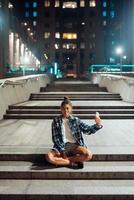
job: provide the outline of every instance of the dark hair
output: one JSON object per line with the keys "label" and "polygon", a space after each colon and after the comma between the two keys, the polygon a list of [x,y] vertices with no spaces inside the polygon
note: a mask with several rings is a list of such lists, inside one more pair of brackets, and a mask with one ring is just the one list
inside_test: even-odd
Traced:
{"label": "dark hair", "polygon": [[61,107],[62,107],[67,104],[69,104],[72,108],[72,104],[70,100],[66,95],[61,103]]}

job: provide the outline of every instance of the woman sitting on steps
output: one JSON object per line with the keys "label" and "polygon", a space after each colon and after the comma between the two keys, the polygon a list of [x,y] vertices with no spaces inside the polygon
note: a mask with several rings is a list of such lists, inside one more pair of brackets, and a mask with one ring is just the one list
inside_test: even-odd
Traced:
{"label": "woman sitting on steps", "polygon": [[92,159],[92,154],[91,152],[85,145],[83,137],[83,133],[88,135],[93,134],[97,131],[102,128],[101,121],[100,117],[98,116],[95,117],[95,122],[97,122],[93,125],[89,125],[80,120],[78,117],[74,117],[72,114],[72,104],[68,97],[64,97],[64,99],[61,104],[61,115],[55,118],[54,119],[52,123],[52,138],[54,145],[52,150],[47,154],[46,158],[48,162],[53,164],[57,166],[69,166],[73,168],[83,168],[83,163],[84,161],[88,161]]}

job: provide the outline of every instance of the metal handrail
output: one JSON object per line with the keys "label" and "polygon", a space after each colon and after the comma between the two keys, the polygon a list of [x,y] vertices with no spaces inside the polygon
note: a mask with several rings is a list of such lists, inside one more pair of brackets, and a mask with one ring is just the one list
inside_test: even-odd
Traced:
{"label": "metal handrail", "polygon": [[0,79],[0,88],[4,87],[6,85],[14,85],[12,86],[19,85],[23,85],[27,83],[27,81],[31,80],[29,79],[34,79],[38,80],[38,78],[39,76],[43,76],[44,75],[34,75],[36,76],[31,75],[33,76],[22,77],[22,79],[18,80],[9,80],[5,79],[7,80],[3,80],[1,81]]}
{"label": "metal handrail", "polygon": [[[113,80],[117,81],[122,80],[127,83],[130,87],[133,86],[134,86],[134,78],[122,76],[109,74],[105,75],[107,74],[104,75],[104,74],[101,76],[107,77]],[[131,80],[131,84],[130,82]]]}

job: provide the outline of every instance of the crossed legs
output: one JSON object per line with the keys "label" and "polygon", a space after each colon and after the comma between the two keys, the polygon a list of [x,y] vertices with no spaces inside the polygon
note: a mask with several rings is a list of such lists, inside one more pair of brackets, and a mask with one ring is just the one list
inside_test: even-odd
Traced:
{"label": "crossed legs", "polygon": [[92,154],[90,150],[85,147],[84,147],[77,145],[75,149],[72,150],[70,155],[67,154],[67,157],[63,157],[62,154],[53,150],[52,150],[47,154],[46,158],[48,162],[53,164],[56,165],[61,165],[66,166],[71,164],[72,163],[79,162],[88,161],[92,159]]}

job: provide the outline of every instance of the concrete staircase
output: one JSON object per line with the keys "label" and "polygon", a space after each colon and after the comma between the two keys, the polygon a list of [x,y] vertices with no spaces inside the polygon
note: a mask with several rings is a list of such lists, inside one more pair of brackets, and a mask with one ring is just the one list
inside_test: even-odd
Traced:
{"label": "concrete staircase", "polygon": [[[33,102],[38,101],[44,101],[49,102],[62,101],[64,96],[68,96],[72,102],[77,101],[82,101],[89,102],[98,102],[98,106],[89,106],[88,104],[83,106],[73,106],[73,114],[81,118],[82,119],[94,119],[94,117],[96,110],[101,114],[101,118],[104,119],[134,119],[134,106],[106,106],[108,105],[99,106],[99,101],[115,101],[122,101],[121,96],[118,94],[113,94],[106,92],[101,92],[103,91],[99,92],[43,92],[36,94],[31,94],[29,101]],[[4,119],[52,119],[60,114],[60,111],[59,106],[41,106],[37,105],[33,106],[23,105],[11,105],[13,106],[9,106],[9,108],[4,116]]]}
{"label": "concrete staircase", "polygon": [[[84,169],[75,170],[65,167],[57,167],[49,165],[45,162],[44,157],[44,152],[40,153],[41,154],[34,153],[29,154],[25,152],[25,154],[14,152],[10,152],[8,155],[0,153],[0,200],[22,199],[26,200],[37,199],[62,199],[60,200],[69,199],[79,200],[83,199],[86,200],[90,199],[103,200],[109,199],[114,200],[120,199],[126,200],[128,199],[133,200],[134,196],[134,155],[109,155],[105,154],[101,155],[94,155],[92,162],[85,162]],[[1,186],[3,189],[2,191]]]}
{"label": "concrete staircase", "polygon": [[[94,119],[95,114],[96,110],[100,113],[102,119],[134,119],[134,106],[123,106],[119,107],[115,106],[94,106],[96,107],[90,106],[83,106],[79,107],[75,106],[73,108],[73,114],[81,118],[82,119]],[[52,119],[60,114],[60,110],[59,107],[55,106],[9,106],[9,108],[4,116],[4,119]]]}
{"label": "concrete staircase", "polygon": [[[93,160],[89,162],[85,162],[84,168],[77,170],[71,169],[67,167],[56,167],[47,163],[44,158],[49,149],[45,148],[32,148],[28,150],[21,151],[17,147],[13,149],[11,148],[0,151],[0,200],[62,200],[120,200],[134,200],[134,156],[133,152],[121,152],[120,149],[115,153],[108,153],[106,149],[100,153],[95,153],[93,156]],[[31,103],[49,102],[50,105],[17,105],[9,106],[9,109],[4,117],[6,119],[51,119],[60,113],[58,105],[51,105],[51,102],[62,100],[64,96],[69,96],[73,103],[78,100],[79,105],[73,106],[74,114],[84,119],[93,119],[96,111],[100,111],[101,118],[106,119],[134,119],[134,106],[128,106],[122,105],[118,106],[112,105],[100,105],[101,100],[107,103],[117,101],[122,102],[120,95],[107,93],[105,89],[94,92],[90,90],[86,91],[87,87],[83,83],[77,84],[73,87],[72,85],[62,84],[61,87],[66,86],[68,88],[68,92],[58,91],[60,88],[60,83],[56,84],[56,83],[40,90],[48,90],[48,92],[36,94],[31,94],[30,101]],[[88,105],[88,102],[93,102],[98,102],[97,106]],[[74,89],[75,87],[75,92],[69,92],[69,88]],[[83,90],[78,93],[77,88],[83,88]],[[81,104],[85,101],[85,105]],[[95,86],[97,91],[98,86]],[[93,84],[91,88],[94,88]],[[50,89],[54,90],[49,91]]]}
{"label": "concrete staircase", "polygon": [[92,84],[91,82],[87,81],[65,81],[67,82],[63,81],[57,81],[55,82],[54,82],[50,84],[49,83],[47,87],[41,87],[40,91],[42,92],[55,91],[53,92],[64,91],[62,92],[71,91],[88,91],[86,92],[92,91],[97,92],[101,91],[105,92],[108,90],[104,87],[99,87],[98,84]]}

